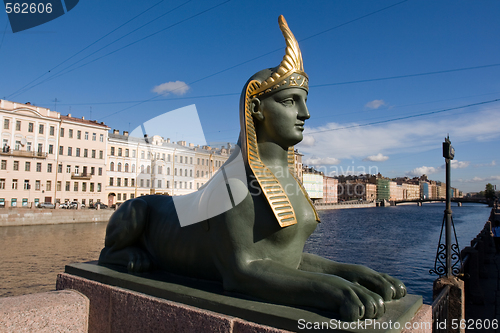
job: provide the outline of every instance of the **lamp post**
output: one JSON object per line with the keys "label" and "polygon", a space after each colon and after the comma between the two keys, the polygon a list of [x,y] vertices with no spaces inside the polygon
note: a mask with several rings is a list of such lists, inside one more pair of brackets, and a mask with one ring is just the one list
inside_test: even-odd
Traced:
{"label": "lamp post", "polygon": [[[448,136],[443,143],[443,157],[445,158],[446,174],[446,206],[440,234],[434,268],[429,271],[432,274],[436,274],[440,276],[446,275],[447,279],[458,274],[461,266],[458,242],[452,216],[451,203],[451,161],[454,157],[455,151]],[[442,242],[443,234],[443,228],[445,231],[445,243]],[[454,242],[452,238],[452,232],[454,237]]]}

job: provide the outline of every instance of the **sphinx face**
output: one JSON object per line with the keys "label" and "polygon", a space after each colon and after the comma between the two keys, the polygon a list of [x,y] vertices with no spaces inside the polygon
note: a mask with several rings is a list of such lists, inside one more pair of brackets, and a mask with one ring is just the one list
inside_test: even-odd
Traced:
{"label": "sphinx face", "polygon": [[279,145],[285,149],[298,143],[303,140],[304,122],[311,117],[306,106],[307,95],[307,91],[301,88],[288,88],[277,92],[265,98],[260,101],[259,111],[261,116],[257,118],[257,124],[258,142],[273,142]]}

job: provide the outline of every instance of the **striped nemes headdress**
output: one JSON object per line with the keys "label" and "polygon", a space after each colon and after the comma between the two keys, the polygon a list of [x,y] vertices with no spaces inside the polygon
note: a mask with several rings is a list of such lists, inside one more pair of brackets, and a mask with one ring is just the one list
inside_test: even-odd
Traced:
{"label": "striped nemes headdress", "polygon": [[[255,127],[251,107],[253,98],[263,99],[277,91],[289,88],[301,88],[308,91],[308,77],[304,71],[301,52],[298,44],[293,34],[290,30],[282,14],[279,18],[279,24],[287,45],[285,55],[279,66],[271,69],[265,69],[252,76],[245,86],[240,101],[240,116],[241,132],[239,140],[245,162],[250,168],[257,180],[280,226],[285,227],[297,223],[295,212],[287,195],[276,177],[266,165],[261,161],[258,149]],[[288,166],[290,174],[294,177],[294,146],[288,148]],[[316,220],[320,221],[317,212],[302,184],[298,181],[301,190],[309,202],[314,211]]]}

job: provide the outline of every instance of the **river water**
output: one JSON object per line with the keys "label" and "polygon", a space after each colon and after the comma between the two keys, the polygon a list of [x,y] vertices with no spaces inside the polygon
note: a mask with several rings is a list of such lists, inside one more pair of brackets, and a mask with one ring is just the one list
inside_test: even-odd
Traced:
{"label": "river water", "polygon": [[[305,251],[321,255],[336,261],[362,264],[401,279],[406,285],[410,293],[423,295],[425,303],[430,304],[432,300],[432,282],[437,276],[428,274],[433,265],[443,216],[444,204],[436,203],[422,206],[408,205],[392,207],[332,210],[319,212],[322,221],[307,243]],[[78,224],[8,227],[0,227],[0,297],[26,294],[54,290],[57,273],[64,271],[64,266],[69,263],[96,260],[103,245],[106,223],[85,223]],[[460,248],[467,246],[483,227],[488,218],[490,210],[486,205],[464,203],[464,207],[452,207]]]}

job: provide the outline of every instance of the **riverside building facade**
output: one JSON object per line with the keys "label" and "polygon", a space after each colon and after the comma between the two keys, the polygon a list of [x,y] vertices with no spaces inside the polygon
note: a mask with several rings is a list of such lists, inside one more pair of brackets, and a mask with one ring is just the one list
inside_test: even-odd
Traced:
{"label": "riverside building facade", "polygon": [[1,145],[0,160],[0,207],[30,207],[44,202],[57,203],[76,201],[86,204],[105,200],[104,188],[106,157],[107,132],[109,128],[105,124],[79,118],[74,118],[70,115],[64,116],[55,111],[32,105],[0,100]]}
{"label": "riverside building facade", "polygon": [[109,134],[109,139],[107,153],[109,162],[107,170],[107,179],[106,190],[107,202],[109,206],[119,205],[129,199],[144,195],[155,194],[174,196],[188,194],[195,191],[210,179],[213,174],[223,165],[229,156],[231,150],[224,147],[218,149],[207,146],[201,147],[181,141],[175,143],[158,135],[146,136],[142,138],[132,137],[125,130],[121,135],[117,129]]}

